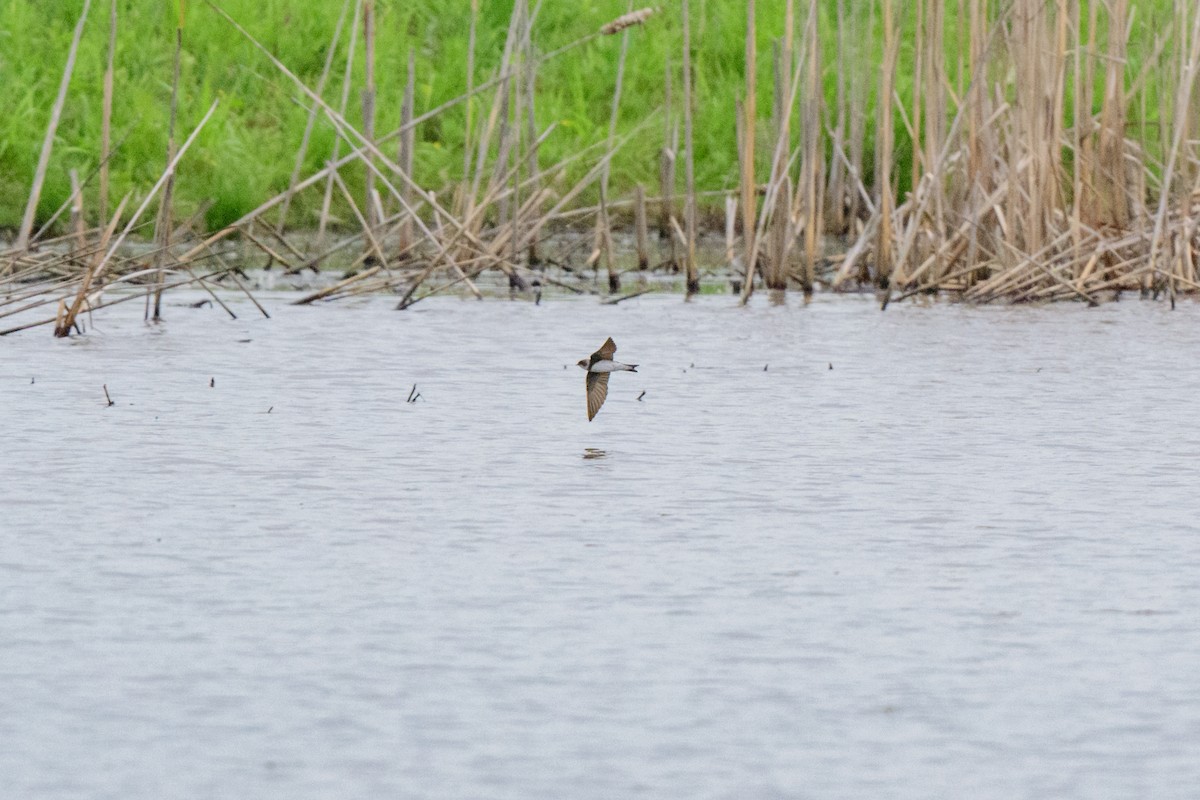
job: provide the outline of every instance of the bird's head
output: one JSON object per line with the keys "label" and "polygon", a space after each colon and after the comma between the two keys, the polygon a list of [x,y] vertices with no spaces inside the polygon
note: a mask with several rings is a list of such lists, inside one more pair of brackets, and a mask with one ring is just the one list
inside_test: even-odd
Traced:
{"label": "bird's head", "polygon": [[581,359],[577,362],[577,366],[586,370],[589,368],[589,359]]}

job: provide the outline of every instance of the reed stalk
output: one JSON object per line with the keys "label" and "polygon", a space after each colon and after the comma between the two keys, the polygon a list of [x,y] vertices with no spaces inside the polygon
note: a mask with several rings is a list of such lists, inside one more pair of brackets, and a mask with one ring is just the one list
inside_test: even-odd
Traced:
{"label": "reed stalk", "polygon": [[639,270],[645,270],[649,264],[648,232],[647,225],[647,213],[644,187],[639,183],[635,185],[634,195],[635,250]]}
{"label": "reed stalk", "polygon": [[[415,144],[415,127],[410,124],[414,115],[415,69],[414,53],[410,48],[408,55],[406,80],[401,109],[401,129],[405,132],[401,134],[397,162],[402,170],[411,175],[413,172]],[[413,242],[413,227],[411,219],[406,215],[400,224],[398,248],[402,253],[410,250]],[[403,190],[407,204],[412,205],[411,192],[405,186]]]}
{"label": "reed stalk", "polygon": [[[375,0],[364,0],[362,10],[365,83],[361,97],[362,119],[362,135],[367,142],[374,143],[375,104],[376,100],[375,67]],[[376,221],[372,198],[375,191],[374,173],[369,163],[364,163],[364,181],[368,222],[372,227]]]}
{"label": "reed stalk", "polygon": [[[343,164],[353,160],[349,158],[343,163],[339,158],[342,139],[339,137],[334,140],[330,159],[325,162],[324,173],[319,176],[311,176],[309,180],[325,177],[325,187],[313,250],[318,253],[322,252],[329,222],[334,184],[333,172]],[[352,82],[352,73],[358,37],[357,32],[360,20],[363,0],[355,0],[354,13],[350,28],[354,33],[349,38],[343,71],[341,92],[339,100],[338,113],[343,116],[346,114]],[[276,202],[281,205],[291,199],[307,182],[290,186],[289,190],[277,198]],[[265,212],[269,208],[261,207],[242,219],[251,218],[261,212]],[[320,259],[312,262],[313,271],[319,271]]]}
{"label": "reed stalk", "polygon": [[[523,96],[525,103],[526,134],[527,148],[525,170],[534,200],[534,211],[540,210],[540,204],[537,200],[541,193],[541,171],[539,159],[539,152],[542,139],[538,133],[536,115],[536,69],[534,59],[528,57],[525,61],[525,89]],[[541,260],[538,250],[539,237],[535,233],[529,240],[527,252],[527,262],[531,267],[540,264]]]}
{"label": "reed stalk", "polygon": [[[847,94],[848,72],[850,62],[848,37],[850,24],[846,14],[845,0],[837,0],[836,9],[837,28],[835,105],[836,111],[836,122],[830,137],[835,147],[844,149],[847,132],[847,119],[850,112]],[[846,167],[842,159],[836,158],[831,161],[827,191],[828,209],[826,217],[830,232],[840,235],[846,231],[846,217],[848,186]]]}
{"label": "reed stalk", "polygon": [[[811,297],[814,285],[816,263],[823,225],[822,216],[823,199],[821,194],[824,161],[821,149],[821,115],[822,111],[820,42],[817,34],[818,0],[810,0],[806,23],[805,48],[807,57],[805,97],[803,107],[803,126],[804,154],[802,172],[804,214],[804,239],[805,247],[800,280],[805,298]],[[773,288],[782,289],[786,287],[785,280]]]}
{"label": "reed stalk", "polygon": [[58,91],[46,129],[30,193],[13,249],[19,252],[27,250],[42,189],[48,168],[55,137],[73,72],[80,42],[92,0],[84,0],[83,7],[76,25],[60,81]]}
{"label": "reed stalk", "polygon": [[[469,99],[473,93],[475,77],[475,67],[477,40],[477,30],[479,14],[479,0],[471,0],[466,72],[466,95]],[[470,173],[471,153],[471,140],[473,129],[473,116],[474,104],[467,99],[464,114],[463,171],[463,180],[466,181]]]}
{"label": "reed stalk", "polygon": [[[602,27],[602,33],[609,35],[621,31],[622,38],[611,105],[606,147],[611,151],[615,142],[630,34],[630,27],[649,15],[647,9],[634,13],[631,0],[627,14]],[[598,217],[597,229],[598,233],[598,244],[601,249],[607,272],[609,293],[614,294],[620,291],[620,279],[614,263],[612,249],[611,222],[608,216],[607,205],[611,160],[606,160],[600,180],[601,213]]]}
{"label": "reed stalk", "polygon": [[693,136],[693,83],[689,0],[681,0],[682,28],[682,67],[685,165],[686,201],[685,213],[686,235],[684,262],[686,281],[685,292],[688,297],[700,291],[696,254],[697,218]]}
{"label": "reed stalk", "polygon": [[74,236],[71,254],[73,258],[82,253],[86,250],[86,237],[82,191],[77,170],[71,168],[69,175],[72,190],[71,215],[71,225]]}
{"label": "reed stalk", "polygon": [[103,79],[101,137],[98,200],[98,215],[101,225],[107,217],[109,189],[109,169],[112,152],[111,147],[111,128],[114,93],[114,64],[118,15],[117,0],[110,0],[109,32],[106,53],[106,65]]}
{"label": "reed stalk", "polygon": [[757,245],[755,240],[757,192],[755,178],[755,149],[757,110],[757,65],[756,10],[755,0],[747,0],[744,71],[745,91],[742,103],[740,147],[742,230],[745,276],[743,303],[753,291]]}
{"label": "reed stalk", "polygon": [[[854,68],[850,70],[849,93],[849,147],[846,151],[847,169],[860,185],[864,175],[867,109],[868,94],[866,90],[867,80],[858,67],[862,60],[861,23],[860,14],[850,14],[848,28],[851,44],[849,48]],[[849,191],[846,233],[857,233],[853,225],[862,212],[861,202],[865,199],[869,201],[869,194]],[[876,3],[871,2],[867,30],[873,29]],[[838,137],[834,137],[835,149],[844,148]],[[839,57],[843,51],[839,47]]]}
{"label": "reed stalk", "polygon": [[737,218],[739,205],[738,200],[734,195],[728,194],[725,198],[724,230],[725,236],[725,263],[732,273],[735,266],[736,256],[735,249],[737,240],[736,235]]}
{"label": "reed stalk", "polygon": [[899,38],[897,34],[892,0],[882,0],[884,27],[884,62],[880,74],[880,85],[878,100],[875,173],[880,220],[875,254],[877,282],[882,289],[887,287],[893,267],[893,226],[894,200],[892,182],[894,136],[893,105],[895,74],[899,49]]}
{"label": "reed stalk", "polygon": [[[926,7],[930,2],[938,3],[944,0],[916,0],[913,4],[915,15],[913,54],[914,60],[912,71],[914,77],[911,101],[911,111],[908,115],[908,126],[911,140],[914,144],[911,162],[911,186],[916,187],[921,179],[923,155],[919,147],[920,139],[918,132],[922,129],[922,99],[925,74],[926,38]],[[903,102],[897,102],[898,107],[903,109]]]}
{"label": "reed stalk", "polygon": [[[1184,142],[1189,134],[1191,126],[1191,102],[1200,68],[1200,9],[1192,12],[1191,27],[1181,26],[1182,39],[1179,46],[1181,52],[1187,51],[1187,57],[1183,62],[1175,102],[1174,134],[1167,157],[1151,239],[1148,260],[1151,265],[1157,265],[1158,251],[1162,247],[1171,197],[1172,181]],[[1191,197],[1187,197],[1184,203],[1183,214],[1188,215]],[[1182,20],[1186,22],[1187,10],[1181,12]],[[1191,187],[1194,196],[1196,187]],[[1190,253],[1190,245],[1186,248]]]}
{"label": "reed stalk", "polygon": [[[155,290],[153,294],[153,313],[151,318],[155,321],[161,320],[161,301],[164,282],[163,259],[171,245],[173,198],[175,182],[175,171],[173,166],[168,166],[167,175],[156,224],[155,239],[158,249],[155,259],[155,266],[158,270]],[[177,27],[175,33],[175,42],[167,137],[167,165],[173,165],[175,158],[175,129],[178,110],[178,95],[184,27],[185,0],[179,0]]]}
{"label": "reed stalk", "polygon": [[[668,57],[665,64],[664,88],[663,145],[659,152],[659,180],[660,198],[658,224],[659,238],[674,241],[671,231],[671,220],[674,215],[673,199],[675,184],[675,162],[678,149],[678,124],[673,121],[672,85],[672,66]],[[672,247],[671,261],[674,262],[674,252]]]}

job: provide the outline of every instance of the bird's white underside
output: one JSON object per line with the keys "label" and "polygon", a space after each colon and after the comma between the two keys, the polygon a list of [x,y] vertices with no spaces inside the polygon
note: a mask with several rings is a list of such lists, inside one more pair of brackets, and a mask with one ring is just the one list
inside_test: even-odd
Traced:
{"label": "bird's white underside", "polygon": [[595,373],[600,373],[620,371],[634,371],[632,366],[610,360],[599,361],[591,365],[588,371]]}

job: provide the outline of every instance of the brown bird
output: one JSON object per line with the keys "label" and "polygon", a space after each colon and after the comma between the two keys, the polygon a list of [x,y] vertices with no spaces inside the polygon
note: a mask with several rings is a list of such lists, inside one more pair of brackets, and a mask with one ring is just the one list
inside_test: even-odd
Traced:
{"label": "brown bird", "polygon": [[587,371],[586,380],[587,409],[589,422],[593,419],[606,400],[609,374],[616,371],[625,371],[636,372],[637,365],[623,364],[612,359],[617,347],[610,336],[599,349],[588,358],[579,360],[576,364]]}

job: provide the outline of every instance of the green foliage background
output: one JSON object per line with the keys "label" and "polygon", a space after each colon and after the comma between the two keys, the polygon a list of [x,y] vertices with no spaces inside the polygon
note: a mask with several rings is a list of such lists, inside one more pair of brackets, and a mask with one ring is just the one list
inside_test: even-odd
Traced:
{"label": "green foliage background", "polygon": [[[308,114],[295,90],[259,52],[203,1],[187,2],[178,128],[182,140],[217,96],[222,105],[180,167],[176,213],[185,217],[205,199],[214,201],[206,222],[213,227],[233,220],[286,186]],[[82,0],[2,0],[0,8],[0,227],[15,227],[19,222]],[[145,192],[164,168],[171,69],[178,10],[177,3],[116,0],[119,14],[113,140],[128,135],[113,162],[113,202],[127,191]],[[396,127],[409,50],[417,60],[417,113],[464,92],[470,0],[377,0],[377,132]],[[745,5],[735,0],[692,0],[693,44],[696,63],[696,169],[700,189],[735,187],[737,178],[735,102],[743,84]],[[538,74],[538,125],[560,124],[540,153],[543,165],[553,164],[605,138],[621,39],[605,36],[546,64]],[[614,161],[612,183],[617,193],[638,180],[656,188],[665,70],[678,70],[681,37],[678,2],[667,2],[644,28],[633,28],[619,130],[629,132],[650,118]],[[88,175],[98,161],[109,0],[93,1],[39,211],[45,218],[69,196],[69,169]],[[311,86],[317,83],[342,0],[221,0],[220,5]],[[627,2],[546,0],[534,28],[535,46],[544,53],[586,35],[627,10]],[[419,128],[416,161],[419,181],[437,189],[461,176],[464,111],[461,105]],[[475,79],[486,80],[498,63],[512,7],[512,0],[482,0]],[[758,0],[760,114],[765,121],[771,113],[771,49],[782,28],[784,0]],[[880,20],[868,0],[846,0],[860,30],[857,66],[874,92],[880,58]],[[838,43],[835,0],[821,0],[820,22],[826,95],[831,102],[838,74],[834,56]],[[1138,56],[1159,20],[1169,18],[1170,0],[1139,2],[1129,75],[1136,74]],[[319,169],[333,147],[334,131],[321,119],[307,154],[305,175]],[[902,97],[911,96],[912,44],[908,35],[897,86]],[[324,96],[336,105],[346,44],[344,35]],[[347,117],[358,121],[363,69],[360,45]],[[311,224],[316,217],[315,195],[294,205],[293,224]],[[955,64],[954,15],[948,15],[948,64]],[[96,186],[92,181],[86,206],[94,214]],[[902,162],[911,146],[902,139],[896,149]],[[571,174],[581,176],[590,162],[580,159]],[[901,20],[911,35],[913,20]]]}

